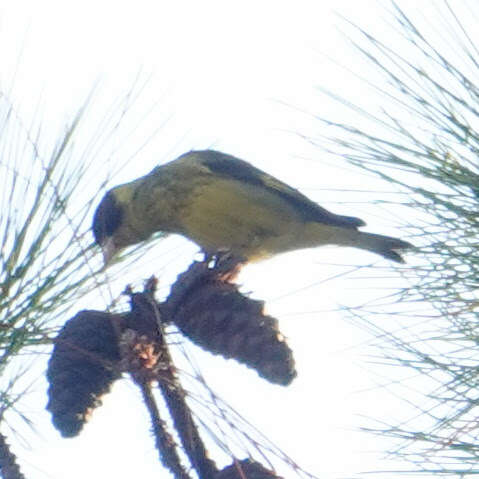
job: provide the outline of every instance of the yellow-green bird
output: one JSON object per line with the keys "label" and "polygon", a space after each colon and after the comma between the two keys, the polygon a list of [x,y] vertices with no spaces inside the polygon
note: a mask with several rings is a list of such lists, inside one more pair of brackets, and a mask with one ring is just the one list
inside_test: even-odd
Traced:
{"label": "yellow-green bird", "polygon": [[102,247],[106,264],[119,249],[147,240],[155,232],[174,233],[179,234],[195,242],[208,254],[227,252],[242,262],[255,262],[284,252],[330,244],[353,247],[371,251],[396,262],[405,262],[398,251],[412,247],[410,243],[396,238],[359,231],[358,227],[366,225],[360,218],[333,214],[309,199],[300,192],[248,163],[232,156],[213,150],[187,152],[175,160],[157,167],[145,176],[128,183],[115,187],[106,193],[95,213],[92,228],[96,242]]}

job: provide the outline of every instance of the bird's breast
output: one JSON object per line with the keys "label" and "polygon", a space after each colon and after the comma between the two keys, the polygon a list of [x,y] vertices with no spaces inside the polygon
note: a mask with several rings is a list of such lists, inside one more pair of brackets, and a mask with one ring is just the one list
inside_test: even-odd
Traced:
{"label": "bird's breast", "polygon": [[251,260],[263,258],[277,253],[278,248],[285,250],[277,241],[282,238],[286,241],[290,237],[296,235],[303,222],[298,213],[280,197],[264,189],[243,182],[219,178],[212,178],[193,190],[181,213],[183,234],[197,243],[204,249],[210,251],[227,250]]}

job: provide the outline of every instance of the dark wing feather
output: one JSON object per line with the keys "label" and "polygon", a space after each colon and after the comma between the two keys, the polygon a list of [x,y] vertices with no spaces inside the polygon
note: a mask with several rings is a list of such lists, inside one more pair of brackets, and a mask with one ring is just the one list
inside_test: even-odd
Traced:
{"label": "dark wing feather", "polygon": [[281,197],[290,204],[294,205],[305,221],[312,221],[335,226],[339,226],[349,228],[356,228],[360,226],[364,226],[365,222],[358,218],[333,214],[312,201],[297,190],[278,180],[247,162],[239,159],[233,156],[212,150],[192,152],[200,156],[201,163],[208,167],[211,171],[218,175],[260,186]]}

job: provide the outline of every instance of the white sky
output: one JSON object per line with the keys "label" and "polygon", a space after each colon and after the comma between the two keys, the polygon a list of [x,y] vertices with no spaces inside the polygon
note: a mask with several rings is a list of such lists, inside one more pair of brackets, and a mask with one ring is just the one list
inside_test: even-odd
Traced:
{"label": "white sky", "polygon": [[[338,18],[332,8],[376,33],[382,31],[384,11],[376,2],[347,0],[235,2],[215,1],[137,2],[92,2],[4,0],[0,4],[0,84],[26,117],[39,106],[46,136],[68,120],[97,82],[101,83],[93,104],[100,110],[125,94],[139,74],[150,79],[138,103],[138,116],[154,108],[130,139],[135,146],[166,121],[145,149],[118,176],[116,182],[142,175],[156,163],[168,160],[189,149],[213,147],[245,159],[283,178],[333,210],[363,217],[376,232],[393,233],[391,219],[370,211],[366,205],[340,205],[344,197],[328,188],[369,187],[343,168],[332,168],[319,151],[297,136],[314,132],[317,124],[311,114],[334,115],[315,89],[318,85],[335,89],[352,99],[362,94],[356,83],[327,57],[354,70],[362,67],[356,55],[337,33]],[[379,391],[357,393],[374,385],[364,363],[359,363],[360,348],[348,349],[366,339],[365,335],[335,313],[324,312],[335,308],[346,294],[361,297],[363,286],[341,278],[321,286],[314,283],[344,270],[327,267],[323,263],[367,264],[375,260],[368,253],[327,250],[294,253],[250,268],[241,278],[245,289],[268,301],[268,311],[280,318],[280,324],[295,354],[299,376],[288,389],[267,384],[253,372],[219,358],[203,359],[202,367],[213,387],[307,470],[324,479],[342,477],[378,467],[371,450],[382,450],[385,444],[371,436],[353,432],[363,422],[357,413],[384,418],[398,407]],[[28,435],[30,451],[15,444],[27,477],[35,479],[101,477],[169,477],[158,463],[145,414],[130,383],[121,382],[77,439],[61,439],[50,423],[42,407],[47,401],[43,390],[32,396],[31,410],[39,425],[39,434]],[[181,267],[170,268],[168,274],[175,276],[192,259],[195,249],[181,242],[172,255],[180,255]],[[120,152],[118,162],[126,162],[128,154]],[[164,248],[174,248],[174,240]]]}

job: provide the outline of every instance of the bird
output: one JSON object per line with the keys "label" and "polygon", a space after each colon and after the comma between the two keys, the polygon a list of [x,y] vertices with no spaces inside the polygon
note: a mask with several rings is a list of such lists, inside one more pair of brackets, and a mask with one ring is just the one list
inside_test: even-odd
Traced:
{"label": "bird", "polygon": [[196,243],[208,255],[227,253],[242,263],[257,262],[285,252],[325,245],[338,245],[366,250],[398,263],[405,263],[400,251],[413,247],[409,242],[393,237],[359,231],[366,223],[359,218],[335,214],[322,207],[294,188],[243,160],[215,150],[192,150],[174,160],[156,167],[148,174],[130,182],[115,187],[106,192],[94,214],[92,228],[95,241],[102,248],[105,266],[122,249],[145,241],[157,232],[181,235]]}

